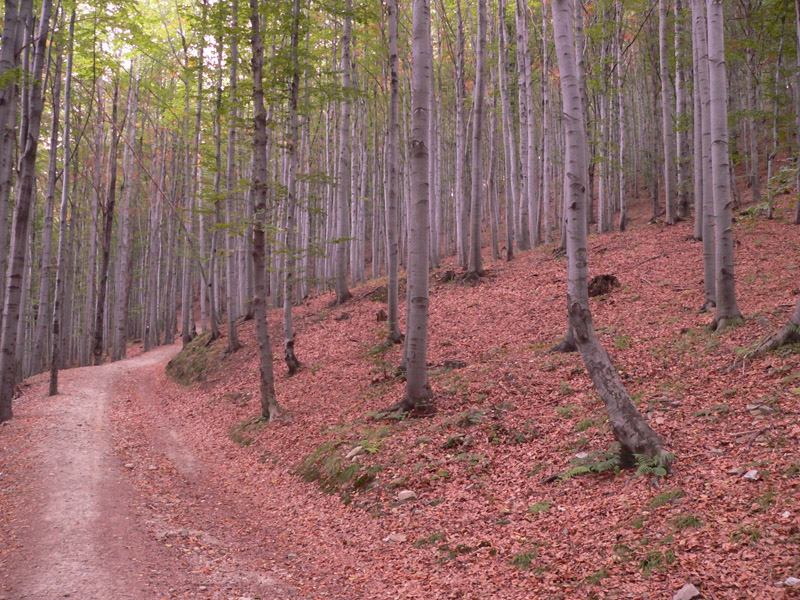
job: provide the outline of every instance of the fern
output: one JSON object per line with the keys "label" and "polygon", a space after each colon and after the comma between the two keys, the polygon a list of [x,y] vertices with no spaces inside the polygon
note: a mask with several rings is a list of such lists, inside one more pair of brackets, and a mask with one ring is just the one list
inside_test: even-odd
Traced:
{"label": "fern", "polygon": [[640,476],[648,475],[652,475],[657,478],[661,478],[666,476],[670,466],[674,462],[675,454],[668,452],[662,452],[654,457],[641,454],[635,454],[635,458],[637,466],[636,474]]}

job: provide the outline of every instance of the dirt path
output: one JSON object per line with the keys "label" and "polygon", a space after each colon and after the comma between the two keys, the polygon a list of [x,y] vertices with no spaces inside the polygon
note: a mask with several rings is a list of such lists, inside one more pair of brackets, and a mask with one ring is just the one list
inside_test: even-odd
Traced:
{"label": "dirt path", "polygon": [[[118,363],[63,371],[59,397],[47,398],[44,380],[35,382],[15,408],[15,419],[0,430],[4,444],[0,469],[0,526],[6,529],[0,541],[5,548],[0,555],[0,599],[49,599],[66,597],[99,600],[173,598],[240,598],[242,591],[253,589],[258,596],[271,589],[270,597],[286,597],[274,579],[250,574],[233,556],[214,561],[209,555],[225,556],[226,533],[192,529],[170,530],[169,510],[155,500],[160,492],[146,485],[147,493],[141,492],[144,484],[159,484],[146,478],[161,470],[185,478],[187,498],[173,499],[172,504],[206,502],[197,495],[199,471],[191,451],[167,425],[153,423],[153,437],[122,461],[114,449],[125,423],[112,423],[112,404],[125,395],[126,401],[155,402],[147,377],[162,367],[179,349],[171,345]],[[171,465],[152,465],[147,462],[152,453],[163,454]]]}

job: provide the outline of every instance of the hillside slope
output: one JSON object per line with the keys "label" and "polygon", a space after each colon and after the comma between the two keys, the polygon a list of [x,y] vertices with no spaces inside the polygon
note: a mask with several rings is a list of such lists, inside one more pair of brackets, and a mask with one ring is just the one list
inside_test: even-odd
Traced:
{"label": "hillside slope", "polygon": [[[616,275],[622,287],[592,300],[595,324],[630,392],[677,458],[672,474],[656,490],[649,477],[611,471],[552,480],[581,463],[599,471],[613,441],[599,400],[578,356],[548,353],[565,329],[565,263],[544,248],[519,255],[510,263],[489,263],[487,277],[475,287],[440,282],[441,272],[433,274],[430,328],[431,381],[438,411],[432,419],[373,420],[374,413],[401,397],[404,384],[391,376],[401,348],[381,349],[385,324],[378,322],[380,280],[354,290],[355,300],[331,309],[331,296],[314,298],[296,310],[297,353],[305,368],[291,379],[276,362],[278,399],[291,416],[291,422],[263,426],[251,420],[258,415],[257,360],[252,321],[240,327],[244,348],[233,356],[216,355],[204,381],[187,388],[164,378],[156,382],[164,394],[158,404],[119,403],[123,442],[146,436],[152,419],[166,420],[192,443],[208,482],[238,501],[225,517],[271,557],[262,567],[292,581],[303,598],[668,598],[690,581],[709,598],[781,598],[792,592],[775,584],[800,573],[800,510],[796,498],[800,476],[797,412],[800,372],[794,347],[726,372],[738,352],[786,321],[800,291],[798,229],[790,223],[789,196],[773,221],[741,214],[735,227],[738,294],[746,325],[723,333],[706,333],[709,316],[696,313],[702,299],[701,246],[689,239],[691,226],[634,225],[633,231],[590,237],[590,273]],[[276,356],[281,356],[278,314],[270,315]],[[742,477],[749,470],[757,471],[755,481]]]}

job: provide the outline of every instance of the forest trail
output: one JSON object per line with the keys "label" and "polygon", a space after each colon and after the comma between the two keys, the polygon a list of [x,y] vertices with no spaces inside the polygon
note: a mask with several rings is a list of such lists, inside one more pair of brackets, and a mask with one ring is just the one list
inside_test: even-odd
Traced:
{"label": "forest trail", "polygon": [[[153,499],[165,493],[141,483],[160,470],[181,479],[194,490],[194,498],[180,498],[179,503],[209,502],[219,509],[220,501],[210,501],[198,476],[197,460],[176,431],[162,423],[155,423],[152,437],[143,441],[135,456],[126,451],[124,461],[119,457],[119,438],[126,425],[115,419],[114,403],[136,401],[152,403],[157,397],[151,379],[180,348],[171,345],[119,362],[61,372],[60,396],[47,398],[44,378],[36,379],[18,404],[16,418],[2,430],[5,443],[16,440],[16,447],[4,446],[2,471],[4,506],[0,521],[6,529],[8,553],[0,557],[0,600],[65,598],[120,599],[187,598],[241,598],[245,591],[258,595],[269,591],[282,598],[277,580],[249,572],[235,555],[227,557],[225,535],[197,529],[171,529],[169,510]],[[165,458],[166,464],[152,465],[152,451]],[[209,554],[220,555],[225,560],[211,560]]]}

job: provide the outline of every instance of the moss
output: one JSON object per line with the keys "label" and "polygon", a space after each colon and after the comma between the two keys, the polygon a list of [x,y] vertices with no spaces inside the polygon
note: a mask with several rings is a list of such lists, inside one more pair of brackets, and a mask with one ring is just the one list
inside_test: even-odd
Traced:
{"label": "moss", "polygon": [[225,350],[224,344],[210,343],[210,333],[205,333],[196,337],[182,349],[180,353],[167,364],[166,372],[172,379],[185,386],[190,386],[195,383],[205,381],[214,366],[220,363]]}

